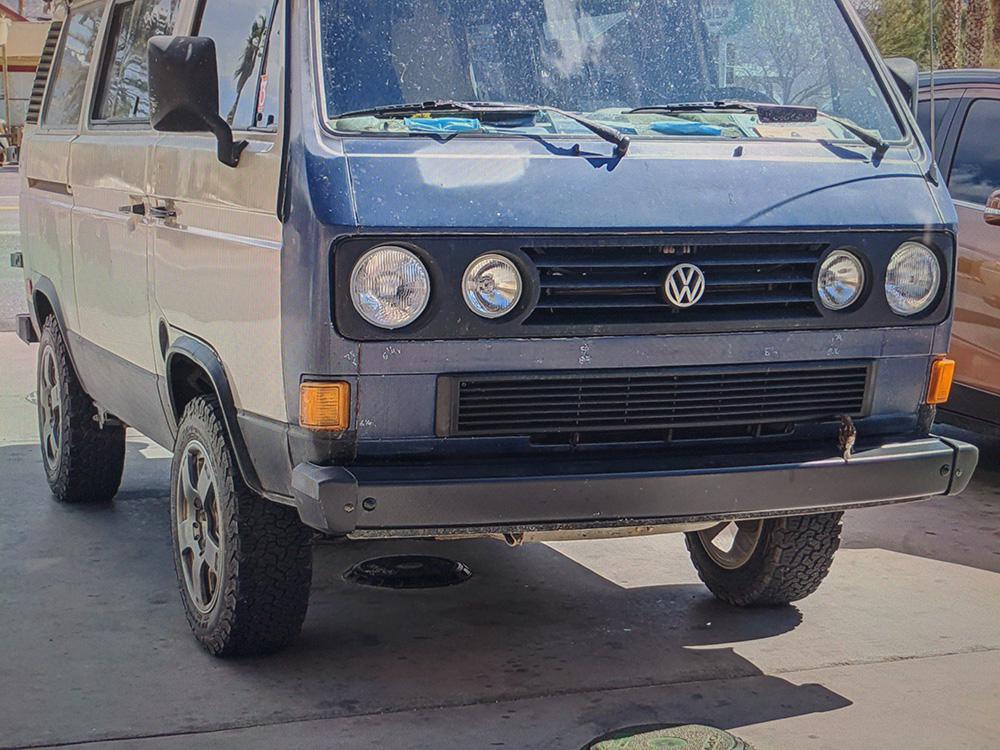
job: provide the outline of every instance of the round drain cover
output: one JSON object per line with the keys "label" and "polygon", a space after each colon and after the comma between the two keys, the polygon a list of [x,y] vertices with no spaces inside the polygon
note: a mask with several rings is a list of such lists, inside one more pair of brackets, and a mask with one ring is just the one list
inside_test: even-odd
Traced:
{"label": "round drain cover", "polygon": [[754,750],[751,746],[729,733],[715,728],[696,725],[688,725],[651,730],[647,728],[619,730],[593,742],[584,749],[586,750]]}
{"label": "round drain cover", "polygon": [[345,574],[345,579],[363,585],[399,589],[415,589],[445,587],[462,583],[470,578],[472,574],[469,568],[461,562],[438,557],[414,555],[398,555],[370,559],[352,566]]}

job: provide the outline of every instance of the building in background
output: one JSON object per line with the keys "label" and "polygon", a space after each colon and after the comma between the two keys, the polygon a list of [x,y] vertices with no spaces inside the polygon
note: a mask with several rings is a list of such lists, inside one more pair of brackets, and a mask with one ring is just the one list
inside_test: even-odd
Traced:
{"label": "building in background", "polygon": [[[3,147],[16,146],[19,142],[39,60],[44,47],[50,25],[48,20],[41,20],[41,13],[36,14],[36,20],[32,20],[11,9],[8,4],[0,4],[0,99],[0,116]],[[25,9],[33,12],[45,10],[43,3],[24,2]]]}
{"label": "building in background", "polygon": [[1,6],[29,20],[48,19],[51,15],[52,10],[51,6],[55,4],[50,0],[0,0],[0,6]]}

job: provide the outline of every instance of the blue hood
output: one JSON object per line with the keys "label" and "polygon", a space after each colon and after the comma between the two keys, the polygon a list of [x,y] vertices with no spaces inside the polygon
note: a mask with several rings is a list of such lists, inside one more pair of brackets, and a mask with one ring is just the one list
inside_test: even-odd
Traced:
{"label": "blue hood", "polygon": [[[765,229],[951,227],[956,221],[945,190],[929,185],[907,148],[893,148],[879,164],[872,163],[871,150],[808,142],[691,140],[636,141],[624,159],[610,158],[611,144],[584,140],[582,156],[572,153],[573,142],[477,136],[445,139],[433,138],[354,137],[341,140],[342,151],[307,156],[308,177],[316,214],[323,224],[344,226],[352,212],[355,225],[364,229],[539,231],[654,231],[741,228]],[[346,195],[331,186],[343,183],[345,158],[353,205],[345,205]]]}

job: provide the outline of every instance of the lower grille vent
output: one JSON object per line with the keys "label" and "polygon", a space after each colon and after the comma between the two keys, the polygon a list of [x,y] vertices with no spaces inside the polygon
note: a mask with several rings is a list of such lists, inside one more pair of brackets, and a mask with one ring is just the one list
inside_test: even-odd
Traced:
{"label": "lower grille vent", "polygon": [[466,436],[534,436],[548,434],[666,430],[719,426],[744,426],[825,421],[842,415],[863,416],[869,369],[865,364],[824,368],[805,364],[796,366],[744,368],[691,368],[570,373],[525,373],[490,376],[442,377],[439,382],[438,433],[443,435]]}

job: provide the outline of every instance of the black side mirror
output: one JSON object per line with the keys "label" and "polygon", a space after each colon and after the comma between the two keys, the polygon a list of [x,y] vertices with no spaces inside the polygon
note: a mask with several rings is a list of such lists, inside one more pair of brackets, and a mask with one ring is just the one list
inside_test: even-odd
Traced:
{"label": "black side mirror", "polygon": [[914,114],[917,115],[919,86],[919,68],[916,62],[908,58],[898,57],[892,57],[884,60],[894,80]]}
{"label": "black side mirror", "polygon": [[218,138],[218,160],[230,167],[237,167],[242,153],[248,145],[247,141],[234,142],[232,128],[219,114],[218,64],[214,40],[205,37],[157,36],[150,39],[148,48],[151,121],[154,130],[164,132],[211,132]]}
{"label": "black side mirror", "polygon": [[986,204],[984,215],[984,219],[988,225],[1000,226],[1000,190],[995,190],[989,197]]}

